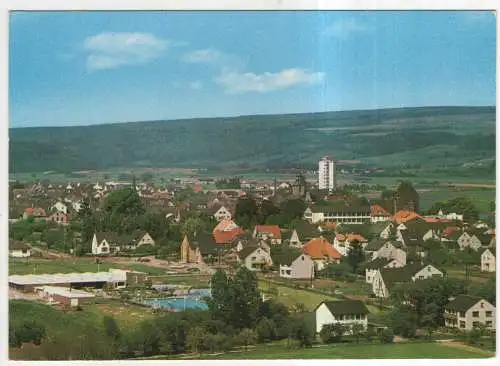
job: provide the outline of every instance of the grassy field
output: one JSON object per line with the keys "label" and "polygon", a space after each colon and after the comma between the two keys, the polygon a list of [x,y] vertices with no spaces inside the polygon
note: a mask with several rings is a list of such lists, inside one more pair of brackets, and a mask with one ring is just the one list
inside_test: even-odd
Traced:
{"label": "grassy field", "polygon": [[[304,305],[307,310],[312,310],[320,303],[325,300],[334,300],[336,297],[319,294],[309,291],[278,285],[271,283],[269,287],[278,289],[278,296],[270,295],[277,301],[282,303],[288,307],[294,306],[295,304],[300,303]],[[259,289],[263,292],[267,292],[269,288],[268,282],[264,280],[259,280]]]}
{"label": "grassy field", "polygon": [[42,259],[38,258],[20,259],[11,259],[9,261],[9,274],[13,275],[40,274],[44,273],[48,274],[59,273],[70,273],[74,272],[79,273],[88,272],[107,271],[112,268],[119,269],[129,269],[149,273],[153,275],[165,275],[165,270],[161,268],[157,268],[137,263],[125,264],[127,263],[109,263],[105,262],[97,264],[94,259],[86,258],[62,259],[58,260],[54,259]]}
{"label": "grassy field", "polygon": [[[481,272],[477,269],[473,269],[470,274],[470,278],[471,282],[476,283],[484,283],[491,279],[496,279],[495,273],[491,273]],[[465,268],[450,267],[443,268],[446,272],[447,276],[451,278],[465,280]]]}
{"label": "grassy field", "polygon": [[465,358],[483,358],[494,357],[494,353],[470,347],[452,347],[430,342],[428,343],[400,343],[383,345],[381,344],[343,344],[322,346],[306,349],[290,349],[281,344],[273,345],[260,345],[245,352],[231,352],[215,356],[203,355],[199,359],[219,359],[223,360],[242,359],[356,359],[441,359],[452,358],[456,359]]}
{"label": "grassy field", "polygon": [[495,189],[487,188],[462,188],[440,187],[420,193],[420,204],[421,210],[428,210],[436,202],[444,200],[447,200],[458,197],[465,197],[470,199],[481,213],[486,213],[490,211],[489,206],[491,201],[495,201],[496,191]]}

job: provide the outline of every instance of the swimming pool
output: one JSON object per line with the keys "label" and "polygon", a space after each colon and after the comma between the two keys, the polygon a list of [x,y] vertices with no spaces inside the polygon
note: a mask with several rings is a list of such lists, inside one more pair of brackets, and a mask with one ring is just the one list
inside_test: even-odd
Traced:
{"label": "swimming pool", "polygon": [[203,301],[192,298],[180,298],[155,299],[149,300],[144,301],[145,304],[156,308],[156,307],[169,310],[176,311],[182,311],[185,309],[189,309],[208,310],[208,305]]}

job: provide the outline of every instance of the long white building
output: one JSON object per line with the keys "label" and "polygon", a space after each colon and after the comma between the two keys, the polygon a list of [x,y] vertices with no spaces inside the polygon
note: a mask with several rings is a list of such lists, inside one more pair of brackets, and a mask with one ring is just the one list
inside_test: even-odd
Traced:
{"label": "long white building", "polygon": [[318,186],[320,190],[324,190],[333,191],[336,187],[335,164],[336,163],[327,156],[325,156],[319,161],[318,166]]}

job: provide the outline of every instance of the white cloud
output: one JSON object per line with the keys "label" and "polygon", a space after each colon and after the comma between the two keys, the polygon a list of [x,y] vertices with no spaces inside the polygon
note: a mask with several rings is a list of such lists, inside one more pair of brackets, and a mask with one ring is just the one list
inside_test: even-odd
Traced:
{"label": "white cloud", "polygon": [[222,54],[220,51],[210,48],[208,49],[204,49],[192,51],[185,54],[182,59],[186,62],[191,63],[214,63],[221,59]]}
{"label": "white cloud", "polygon": [[203,83],[200,81],[194,81],[189,84],[190,89],[195,90],[199,90],[203,88]]}
{"label": "white cloud", "polygon": [[297,68],[285,69],[277,73],[272,73],[266,72],[261,74],[257,74],[249,72],[244,73],[240,73],[232,71],[225,71],[215,78],[216,83],[223,86],[228,93],[234,94],[250,92],[255,92],[264,93],[288,88],[300,85],[310,85],[320,83],[324,78],[324,73],[320,72],[310,72],[306,70]]}
{"label": "white cloud", "polygon": [[91,70],[97,70],[117,68],[122,66],[147,63],[159,57],[162,53],[166,51],[169,45],[168,41],[161,39],[149,33],[103,33],[86,38],[84,44],[84,50],[88,53],[87,58],[87,68]]}
{"label": "white cloud", "polygon": [[337,37],[335,38],[345,39],[354,34],[359,33],[363,33],[371,30],[372,28],[368,25],[357,20],[353,18],[347,18],[345,19],[340,19],[336,21],[326,28],[323,33],[328,36]]}

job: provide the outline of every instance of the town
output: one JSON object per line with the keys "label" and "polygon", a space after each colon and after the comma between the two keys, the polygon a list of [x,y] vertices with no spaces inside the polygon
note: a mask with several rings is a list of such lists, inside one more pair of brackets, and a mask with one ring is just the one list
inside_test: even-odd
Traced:
{"label": "town", "polygon": [[239,177],[214,177],[213,181],[173,179],[160,185],[133,175],[131,181],[9,183],[9,287],[10,313],[9,342],[11,357],[19,359],[128,359],[144,357],[181,358],[268,358],[278,347],[291,358],[331,358],[338,357],[393,358],[377,344],[393,344],[396,358],[403,353],[415,357],[488,357],[495,349],[496,304],[495,300],[496,246],[494,208],[483,218],[470,200],[460,197],[437,202],[425,213],[420,207],[420,196],[410,181],[401,180],[395,187],[378,187],[380,196],[367,198],[347,184],[340,184],[335,160],[326,156],[319,161],[314,180],[299,173],[294,181],[250,182]]}

